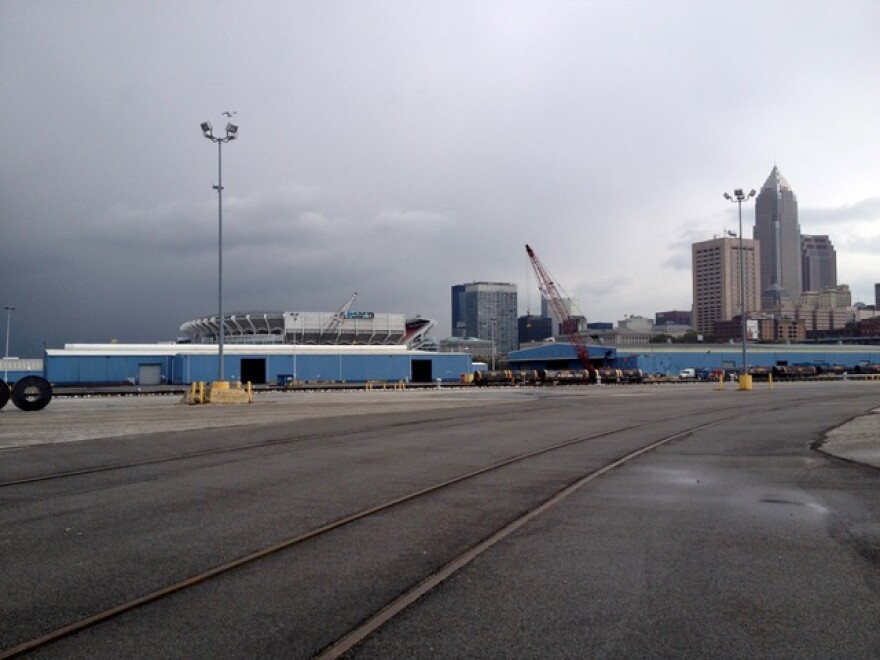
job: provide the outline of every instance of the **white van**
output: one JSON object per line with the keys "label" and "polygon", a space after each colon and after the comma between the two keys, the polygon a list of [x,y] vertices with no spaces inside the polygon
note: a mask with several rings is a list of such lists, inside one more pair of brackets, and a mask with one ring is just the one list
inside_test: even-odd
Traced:
{"label": "white van", "polygon": [[693,368],[687,368],[683,369],[679,372],[679,378],[684,379],[696,379],[696,370]]}

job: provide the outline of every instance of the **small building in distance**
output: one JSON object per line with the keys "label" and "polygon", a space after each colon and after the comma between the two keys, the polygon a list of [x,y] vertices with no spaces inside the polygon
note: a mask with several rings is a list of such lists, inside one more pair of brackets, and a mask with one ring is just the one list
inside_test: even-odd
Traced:
{"label": "small building in distance", "polygon": [[[758,314],[754,317],[746,320],[747,341],[800,343],[805,341],[807,336],[805,321],[791,318],[775,318],[769,315]],[[714,337],[716,342],[742,342],[742,318],[738,316],[728,321],[719,321],[715,323]]]}
{"label": "small building in distance", "polygon": [[673,311],[657,312],[656,311],[654,325],[657,326],[672,325],[683,326],[692,326],[692,313],[688,311],[671,310]]}
{"label": "small building in distance", "polygon": [[531,315],[526,315],[518,318],[518,341],[519,345],[542,341],[553,336],[552,319],[548,317]]}

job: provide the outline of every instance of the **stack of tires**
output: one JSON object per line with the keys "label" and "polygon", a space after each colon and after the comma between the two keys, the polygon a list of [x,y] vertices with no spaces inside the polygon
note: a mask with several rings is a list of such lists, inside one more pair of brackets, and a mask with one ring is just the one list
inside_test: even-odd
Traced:
{"label": "stack of tires", "polygon": [[24,411],[37,411],[46,407],[52,398],[52,388],[50,383],[44,378],[37,376],[26,376],[15,382],[11,388],[4,380],[0,378],[0,410],[11,400],[16,407]]}

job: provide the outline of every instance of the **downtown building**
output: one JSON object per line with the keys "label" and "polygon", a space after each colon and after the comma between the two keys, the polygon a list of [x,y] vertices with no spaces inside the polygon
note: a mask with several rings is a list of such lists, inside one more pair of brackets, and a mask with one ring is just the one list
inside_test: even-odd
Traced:
{"label": "downtown building", "polygon": [[539,316],[527,314],[518,318],[518,341],[520,345],[544,341],[549,338],[553,337],[553,322],[551,318],[543,316]]}
{"label": "downtown building", "polygon": [[451,286],[451,336],[457,338],[467,338],[466,315],[466,285],[460,284]]}
{"label": "downtown building", "polygon": [[803,291],[802,249],[797,200],[789,184],[775,165],[755,201],[755,223],[752,236],[760,243],[760,277],[761,309],[768,310],[793,303]]}
{"label": "downtown building", "polygon": [[801,239],[802,253],[802,287],[804,292],[816,292],[837,286],[837,267],[836,252],[828,235],[802,235]]}
{"label": "downtown building", "polygon": [[[517,288],[515,284],[496,282],[474,282],[452,286],[452,328],[454,336],[476,338],[492,342],[498,356],[505,356],[518,347],[517,302]],[[461,313],[463,305],[464,335],[454,334],[461,331]]]}
{"label": "downtown building", "polygon": [[697,334],[714,335],[716,322],[729,321],[744,312],[760,309],[761,293],[760,267],[762,248],[756,240],[742,239],[745,303],[744,307],[740,298],[740,239],[722,237],[692,244],[693,307],[692,324]]}
{"label": "downtown building", "polygon": [[850,320],[852,315],[852,294],[848,285],[842,285],[825,287],[817,291],[805,291],[798,299],[793,311],[786,309],[786,316],[803,321],[808,336],[818,336],[827,331],[844,328]]}

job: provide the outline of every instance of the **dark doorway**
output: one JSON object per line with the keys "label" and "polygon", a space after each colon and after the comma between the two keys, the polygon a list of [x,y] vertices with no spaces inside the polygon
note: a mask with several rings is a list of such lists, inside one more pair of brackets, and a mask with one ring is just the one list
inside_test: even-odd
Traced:
{"label": "dark doorway", "polygon": [[427,383],[432,382],[432,360],[418,359],[413,359],[411,364],[412,374],[412,382],[419,383]]}
{"label": "dark doorway", "polygon": [[241,382],[250,382],[253,384],[266,384],[266,360],[263,358],[241,358]]}

